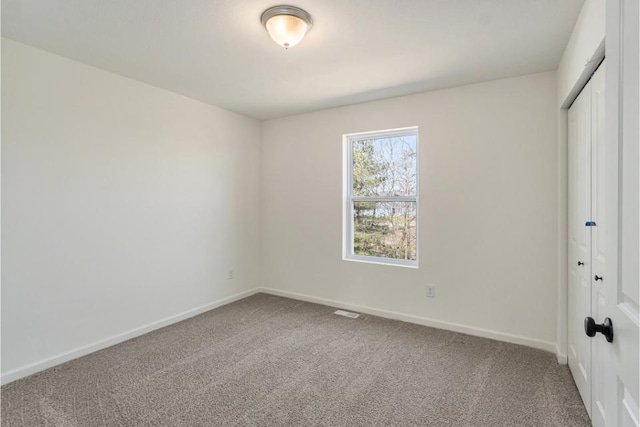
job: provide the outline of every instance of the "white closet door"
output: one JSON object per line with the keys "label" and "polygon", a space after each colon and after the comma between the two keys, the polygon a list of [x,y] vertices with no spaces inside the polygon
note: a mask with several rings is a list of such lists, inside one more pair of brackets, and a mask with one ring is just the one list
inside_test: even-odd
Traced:
{"label": "white closet door", "polygon": [[[604,129],[605,123],[605,66],[603,62],[592,77],[590,82],[591,88],[591,153],[592,157],[591,168],[591,219],[597,226],[591,227],[592,257],[591,275],[590,279],[592,296],[592,317],[599,323],[609,316],[607,304],[607,288],[609,284],[605,270],[607,258],[606,250],[607,242],[605,237],[609,231],[608,220],[605,215],[606,207],[605,166],[606,168],[605,156],[606,142]],[[599,427],[606,425],[606,401],[607,381],[610,345],[600,334],[592,339],[592,401],[591,414],[593,426]]]}
{"label": "white closet door", "polygon": [[586,227],[585,223],[591,219],[591,127],[591,82],[582,91],[568,111],[569,177],[569,264],[568,323],[569,365],[578,389],[588,412],[591,412],[591,341],[584,332],[583,326],[584,318],[591,315],[591,231],[592,227]]}

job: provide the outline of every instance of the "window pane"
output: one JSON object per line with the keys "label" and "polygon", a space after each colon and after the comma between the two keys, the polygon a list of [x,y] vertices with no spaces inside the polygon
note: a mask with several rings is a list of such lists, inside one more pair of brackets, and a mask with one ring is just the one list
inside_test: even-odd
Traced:
{"label": "window pane", "polygon": [[353,196],[416,196],[416,153],[417,139],[416,135],[408,135],[408,136],[361,140],[352,142],[353,176]]}
{"label": "window pane", "polygon": [[416,260],[416,202],[354,202],[353,208],[354,222],[354,255],[372,256],[399,259]]}

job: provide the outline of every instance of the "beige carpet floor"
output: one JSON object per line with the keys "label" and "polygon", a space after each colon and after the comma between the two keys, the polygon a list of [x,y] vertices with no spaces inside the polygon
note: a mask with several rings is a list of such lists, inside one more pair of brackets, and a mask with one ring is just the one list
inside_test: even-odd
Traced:
{"label": "beige carpet floor", "polygon": [[1,426],[412,426],[586,426],[591,425],[567,367],[557,364],[554,354],[521,346],[365,315],[353,320],[333,314],[334,308],[263,294],[259,294],[3,386]]}

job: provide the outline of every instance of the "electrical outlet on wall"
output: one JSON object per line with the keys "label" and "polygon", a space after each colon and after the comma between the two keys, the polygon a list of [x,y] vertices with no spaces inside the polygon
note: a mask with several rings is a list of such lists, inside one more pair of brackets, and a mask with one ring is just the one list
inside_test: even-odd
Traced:
{"label": "electrical outlet on wall", "polygon": [[232,280],[234,277],[234,271],[233,269],[229,269],[227,273],[227,278],[228,280]]}
{"label": "electrical outlet on wall", "polygon": [[427,291],[426,296],[429,298],[435,298],[435,285],[427,285]]}

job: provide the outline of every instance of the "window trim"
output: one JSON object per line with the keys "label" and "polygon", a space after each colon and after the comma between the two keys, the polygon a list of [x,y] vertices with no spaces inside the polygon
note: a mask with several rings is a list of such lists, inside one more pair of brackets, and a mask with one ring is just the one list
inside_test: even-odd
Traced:
{"label": "window trim", "polygon": [[[407,127],[394,129],[344,134],[343,138],[343,260],[413,268],[418,268],[419,264],[419,182],[419,131],[418,126]],[[379,197],[365,196],[353,196],[353,170],[352,166],[353,158],[353,152],[352,145],[354,141],[359,141],[363,139],[379,139],[393,137],[400,137],[409,135],[416,136],[416,196],[383,196]],[[358,201],[381,201],[400,202],[407,201],[416,203],[416,260],[410,260],[361,255],[355,255],[354,247],[353,204]]]}

